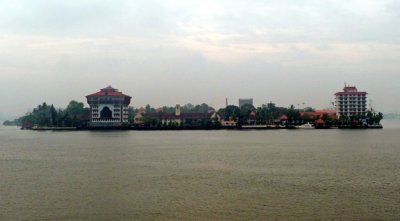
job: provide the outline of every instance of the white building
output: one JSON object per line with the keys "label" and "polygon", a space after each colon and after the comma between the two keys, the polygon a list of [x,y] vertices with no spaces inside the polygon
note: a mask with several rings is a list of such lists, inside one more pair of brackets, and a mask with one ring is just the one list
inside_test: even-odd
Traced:
{"label": "white building", "polygon": [[121,126],[126,123],[128,123],[128,107],[130,103],[131,97],[122,93],[115,89],[110,86],[102,89],[99,92],[86,96],[88,104],[89,104],[91,113],[90,116],[90,127],[116,127]]}
{"label": "white building", "polygon": [[339,92],[335,93],[335,99],[336,113],[339,118],[342,115],[348,116],[365,115],[366,113],[366,100],[367,92],[362,91],[358,91],[356,87],[354,86],[346,86],[343,88],[343,92]]}

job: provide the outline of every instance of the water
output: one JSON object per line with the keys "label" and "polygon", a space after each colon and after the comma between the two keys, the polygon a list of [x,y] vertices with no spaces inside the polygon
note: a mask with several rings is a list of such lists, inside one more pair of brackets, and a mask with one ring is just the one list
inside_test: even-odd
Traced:
{"label": "water", "polygon": [[400,125],[398,121],[384,122],[385,130],[283,130],[249,131],[89,131],[50,132],[24,131],[11,127],[0,127],[0,220],[400,220]]}

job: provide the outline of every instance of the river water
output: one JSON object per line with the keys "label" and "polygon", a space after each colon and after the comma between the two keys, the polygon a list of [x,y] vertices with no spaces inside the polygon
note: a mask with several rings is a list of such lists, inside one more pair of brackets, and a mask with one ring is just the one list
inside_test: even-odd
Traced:
{"label": "river water", "polygon": [[218,131],[69,131],[61,132],[20,130],[14,127],[0,127],[0,220],[400,220],[400,123],[396,121],[386,121],[382,130],[312,130]]}

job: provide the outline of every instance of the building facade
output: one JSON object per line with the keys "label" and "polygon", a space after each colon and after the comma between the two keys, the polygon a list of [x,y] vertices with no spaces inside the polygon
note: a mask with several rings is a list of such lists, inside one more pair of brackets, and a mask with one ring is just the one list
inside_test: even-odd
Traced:
{"label": "building facade", "polygon": [[300,116],[303,120],[304,119],[314,120],[322,118],[325,114],[326,115],[333,119],[337,119],[337,112],[336,110],[332,110],[328,109],[330,110],[316,110],[312,112],[300,112]]}
{"label": "building facade", "polygon": [[131,99],[131,97],[120,92],[116,89],[109,86],[102,89],[98,92],[86,96],[88,103],[90,107],[90,127],[118,127],[128,123],[128,109]]}
{"label": "building facade", "polygon": [[366,106],[367,104],[366,100],[367,96],[368,93],[364,91],[358,91],[356,87],[354,86],[345,86],[342,92],[339,92],[335,93],[335,97],[336,115],[339,117],[343,115],[346,116],[350,116],[365,115],[367,110]]}
{"label": "building facade", "polygon": [[245,99],[240,98],[239,101],[239,106],[241,109],[244,105],[248,104],[253,105],[253,98],[249,98]]}

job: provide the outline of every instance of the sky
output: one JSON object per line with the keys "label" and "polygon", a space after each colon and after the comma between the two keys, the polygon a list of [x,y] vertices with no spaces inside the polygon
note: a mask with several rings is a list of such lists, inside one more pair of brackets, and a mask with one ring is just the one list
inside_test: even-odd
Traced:
{"label": "sky", "polygon": [[206,103],[217,108],[224,107],[226,97],[229,103],[237,105],[239,98],[253,98],[256,106],[272,101],[280,106],[303,104],[320,109],[330,107],[335,92],[342,90],[345,83],[357,86],[359,90],[369,92],[368,98],[375,109],[384,112],[399,112],[400,72],[400,2],[396,0],[245,0],[204,0],[200,1],[178,0],[153,0],[139,1],[117,0],[0,0],[0,120],[22,115],[44,101],[57,107],[65,107],[71,99],[86,103],[85,96],[110,85],[133,97],[131,106],[138,107],[148,104],[156,107],[165,105]]}

